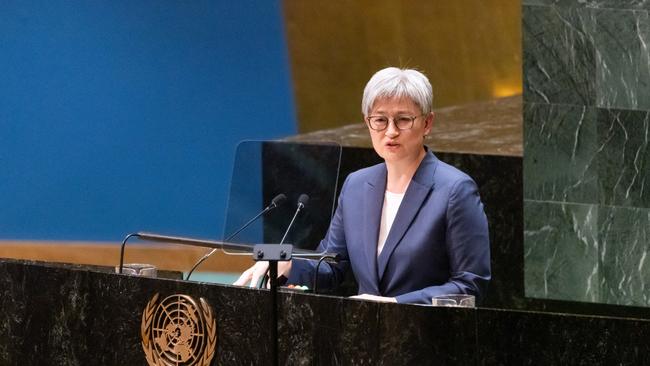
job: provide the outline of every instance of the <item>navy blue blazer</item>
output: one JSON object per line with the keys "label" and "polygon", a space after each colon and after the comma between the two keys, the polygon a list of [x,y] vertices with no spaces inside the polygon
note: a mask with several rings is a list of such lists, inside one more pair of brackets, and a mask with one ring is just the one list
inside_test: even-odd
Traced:
{"label": "navy blue blazer", "polygon": [[[332,287],[340,283],[348,266],[352,269],[361,293],[394,297],[401,303],[417,303],[430,304],[432,296],[447,294],[473,294],[480,300],[491,277],[488,226],[476,184],[468,175],[437,159],[433,153],[428,151],[414,175],[403,198],[381,254],[377,258],[377,243],[387,175],[386,164],[382,163],[350,174],[343,185],[336,210],[325,238],[321,242],[318,249],[338,253],[346,262],[338,265],[321,265],[319,276],[319,287]],[[288,283],[312,285],[315,267],[315,261],[293,259]]]}

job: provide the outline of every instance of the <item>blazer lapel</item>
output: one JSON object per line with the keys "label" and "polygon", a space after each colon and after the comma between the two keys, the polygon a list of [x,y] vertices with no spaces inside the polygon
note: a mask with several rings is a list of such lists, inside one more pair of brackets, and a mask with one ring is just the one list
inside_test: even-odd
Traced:
{"label": "blazer lapel", "polygon": [[378,294],[377,259],[377,245],[381,215],[386,184],[386,169],[384,165],[383,170],[368,179],[364,192],[364,205],[365,209],[363,229],[364,231],[364,238],[363,242],[369,273],[373,280],[373,284]]}
{"label": "blazer lapel", "polygon": [[[378,279],[381,280],[383,276],[390,258],[394,250],[397,246],[419,211],[425,200],[433,188],[433,177],[437,164],[437,159],[432,153],[428,152],[418,168],[408,187],[397,213],[388,235],[382,251],[378,259],[377,270],[378,268]],[[381,205],[378,210],[381,214]]]}

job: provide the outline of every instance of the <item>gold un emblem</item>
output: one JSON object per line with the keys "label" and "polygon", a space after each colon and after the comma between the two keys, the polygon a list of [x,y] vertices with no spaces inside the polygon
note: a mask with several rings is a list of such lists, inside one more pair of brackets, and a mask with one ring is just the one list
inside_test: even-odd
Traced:
{"label": "gold un emblem", "polygon": [[158,303],[159,295],[158,293],[151,298],[143,312],[141,326],[142,346],[149,366],[165,366],[169,365],[180,366],[208,366],[214,355],[216,344],[216,323],[210,307],[205,299],[200,298],[200,305],[190,296],[178,294],[169,296]]}

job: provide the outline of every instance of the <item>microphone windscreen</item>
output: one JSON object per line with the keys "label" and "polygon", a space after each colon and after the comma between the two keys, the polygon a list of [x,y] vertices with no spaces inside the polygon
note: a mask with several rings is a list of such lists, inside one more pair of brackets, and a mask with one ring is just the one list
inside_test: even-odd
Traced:
{"label": "microphone windscreen", "polygon": [[271,202],[272,204],[273,205],[278,206],[283,203],[286,199],[287,197],[283,194],[281,193],[274,197]]}
{"label": "microphone windscreen", "polygon": [[304,206],[306,206],[309,200],[309,196],[306,194],[301,194],[298,199],[298,204]]}

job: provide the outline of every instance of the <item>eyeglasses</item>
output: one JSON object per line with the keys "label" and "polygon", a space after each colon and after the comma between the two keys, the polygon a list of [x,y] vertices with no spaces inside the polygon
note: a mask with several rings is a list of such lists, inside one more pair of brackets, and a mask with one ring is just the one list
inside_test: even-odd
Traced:
{"label": "eyeglasses", "polygon": [[423,115],[417,116],[399,115],[392,118],[385,116],[368,116],[366,119],[370,128],[376,131],[381,131],[387,128],[391,119],[398,130],[407,130],[413,128],[414,120]]}

